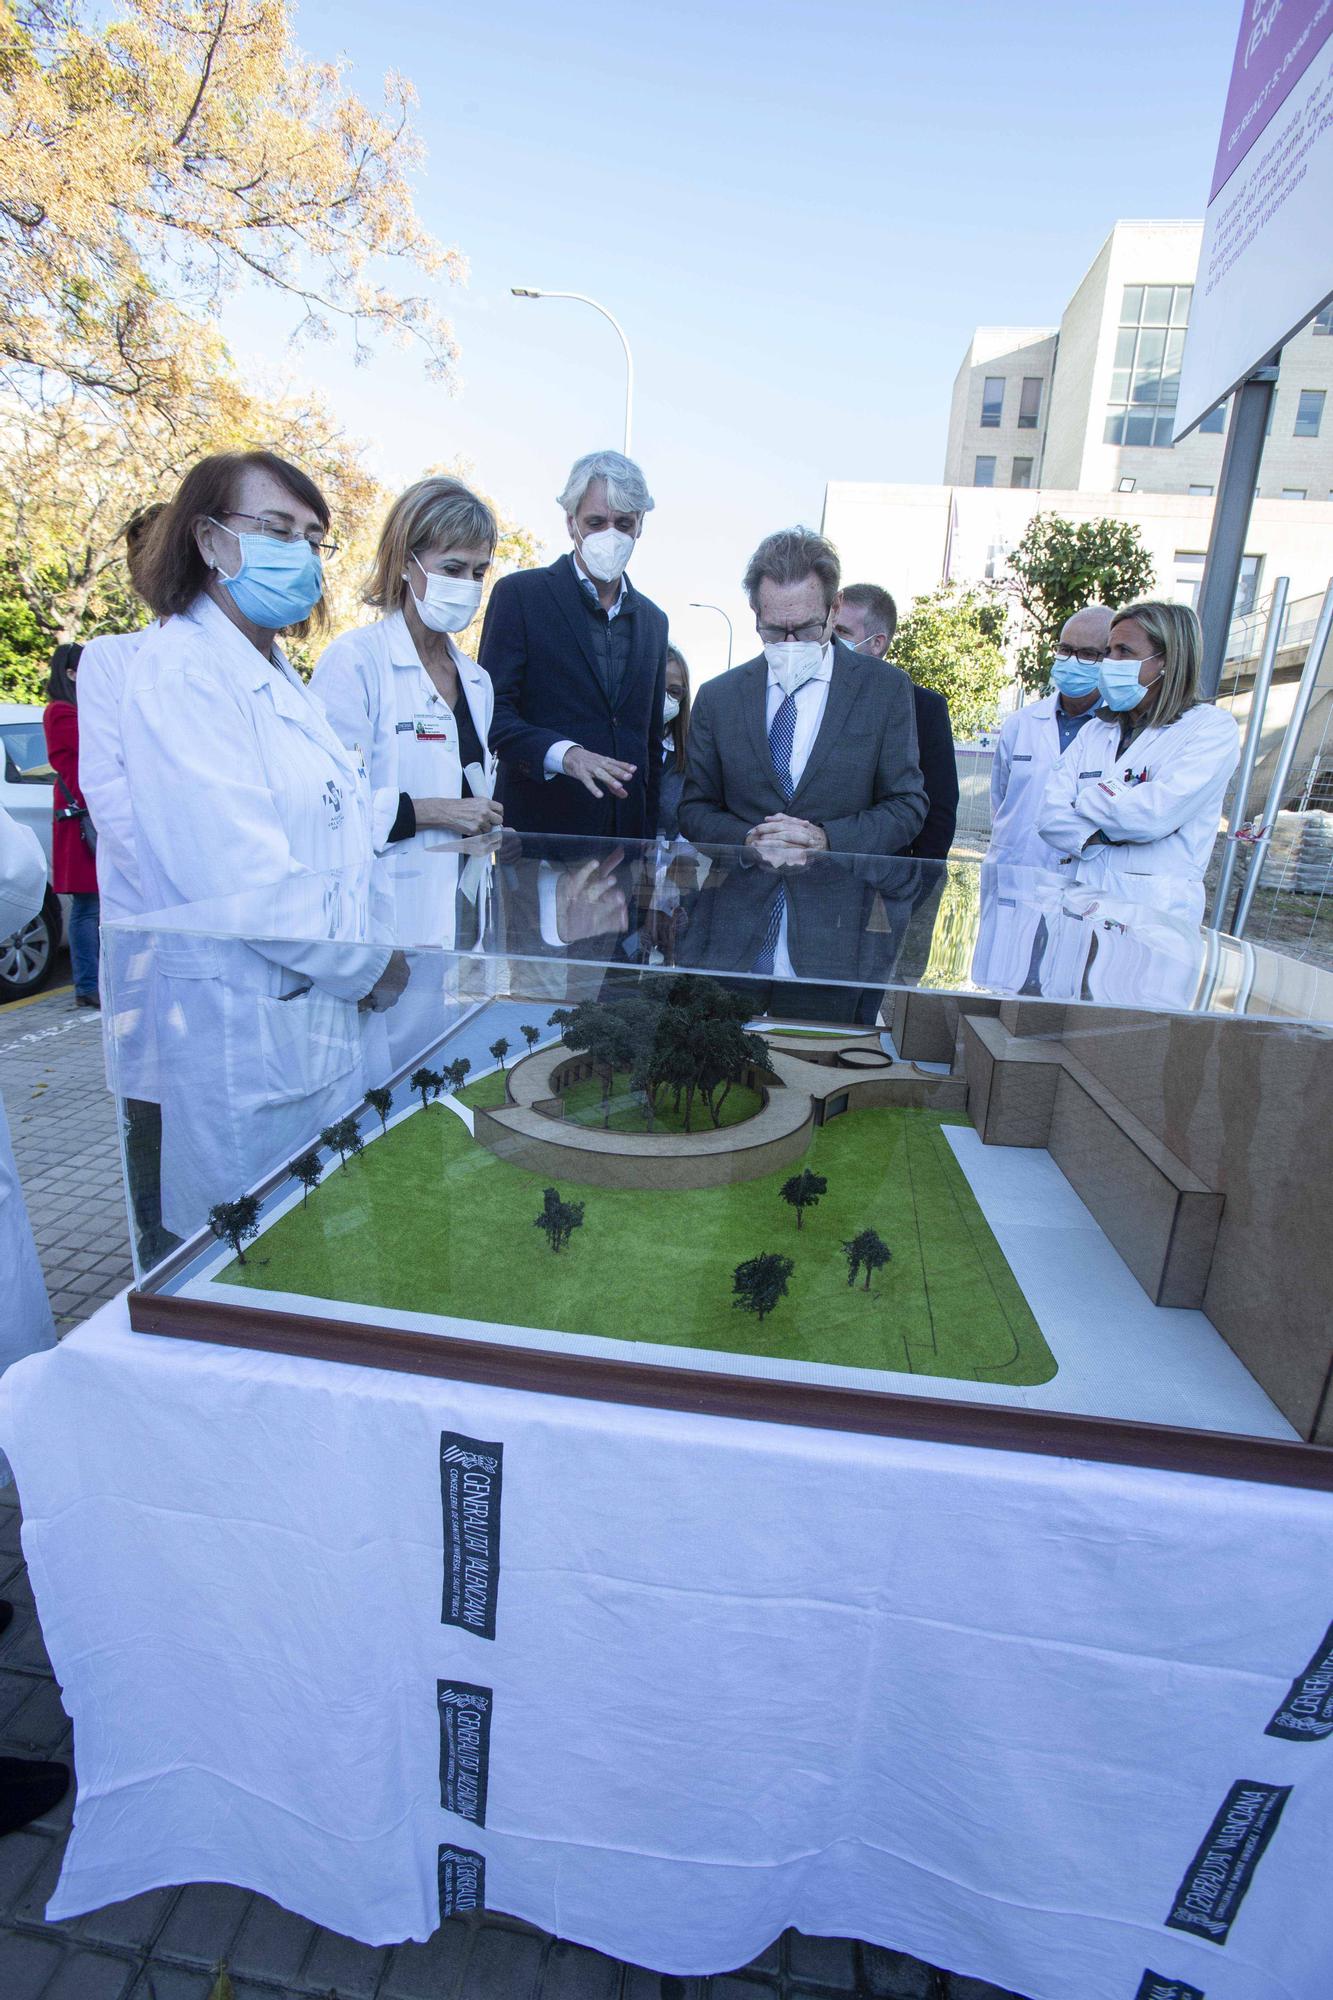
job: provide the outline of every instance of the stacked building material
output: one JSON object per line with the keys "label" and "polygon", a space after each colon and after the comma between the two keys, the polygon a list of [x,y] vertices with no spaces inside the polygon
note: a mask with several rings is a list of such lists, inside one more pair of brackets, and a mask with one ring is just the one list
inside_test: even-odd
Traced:
{"label": "stacked building material", "polygon": [[1300,893],[1333,893],[1333,811],[1280,811],[1268,848],[1260,881],[1261,888]]}

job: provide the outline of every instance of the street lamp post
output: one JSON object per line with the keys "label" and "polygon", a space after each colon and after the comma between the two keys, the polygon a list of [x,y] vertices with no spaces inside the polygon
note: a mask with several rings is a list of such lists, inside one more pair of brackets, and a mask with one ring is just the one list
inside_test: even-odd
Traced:
{"label": "street lamp post", "polygon": [[726,623],[728,632],[727,669],[731,670],[734,637],[732,622],[729,616],[722,607],[713,604],[700,601],[690,601],[690,608],[699,608],[713,610],[723,617]]}
{"label": "street lamp post", "polygon": [[630,456],[631,444],[633,393],[633,364],[631,350],[623,329],[614,316],[603,306],[589,296],[563,291],[548,291],[531,288],[511,287],[511,294],[518,298],[541,299],[566,299],[586,304],[610,322],[620,339],[624,351],[626,366],[626,383],[623,450],[626,456]]}

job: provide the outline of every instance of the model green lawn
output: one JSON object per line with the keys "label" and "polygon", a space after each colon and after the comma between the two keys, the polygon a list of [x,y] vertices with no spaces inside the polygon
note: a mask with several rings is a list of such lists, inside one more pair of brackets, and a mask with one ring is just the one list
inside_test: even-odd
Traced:
{"label": "model green lawn", "polygon": [[[828,1192],[797,1229],[795,1212],[779,1195],[793,1168],[734,1186],[672,1192],[612,1190],[558,1177],[560,1194],[586,1203],[586,1220],[567,1249],[553,1255],[535,1222],[548,1179],[501,1161],[473,1140],[451,1109],[434,1105],[399,1122],[344,1168],[334,1165],[319,1188],[270,1227],[223,1281],[322,1298],[523,1326],[840,1365],[1021,1385],[1051,1380],[1057,1367],[941,1130],[940,1116],[915,1109],[872,1109],[847,1113],[817,1131],[803,1163],[828,1179]],[[742,1260],[776,1250],[796,1260],[789,1293],[763,1321],[732,1306],[732,1272]],[[894,1254],[869,1291],[848,1285],[841,1243],[867,1227],[877,1229]],[[480,1094],[489,1079],[481,1079],[462,1095]]]}
{"label": "model green lawn", "polygon": [[[596,1129],[645,1134],[649,1129],[639,1100],[631,1093],[628,1077],[618,1072],[613,1079],[609,1127],[604,1125],[602,1086],[597,1077],[586,1078],[563,1092],[564,1121]],[[458,1094],[460,1102],[472,1108],[495,1109],[506,1103],[504,1076],[497,1070],[464,1087]],[[734,1085],[720,1105],[719,1129],[725,1129],[755,1115],[764,1102],[757,1091]],[[684,1105],[674,1110],[670,1091],[664,1092],[653,1129],[657,1134],[682,1133],[686,1130]],[[696,1134],[714,1129],[705,1101],[696,1095],[690,1129]]]}

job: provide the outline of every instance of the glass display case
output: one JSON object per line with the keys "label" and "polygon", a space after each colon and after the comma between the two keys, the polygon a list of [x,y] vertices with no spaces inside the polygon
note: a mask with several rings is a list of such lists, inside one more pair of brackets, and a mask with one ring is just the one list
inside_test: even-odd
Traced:
{"label": "glass display case", "polygon": [[562,840],[509,836],[485,844],[438,837],[408,861],[366,877],[304,875],[105,929],[107,997],[138,1283],[129,1305],[137,1329],[593,1398],[1321,1486],[1333,1485],[1333,1263],[1326,1195],[1333,1182],[1333,975],[1040,871],[1003,865]]}

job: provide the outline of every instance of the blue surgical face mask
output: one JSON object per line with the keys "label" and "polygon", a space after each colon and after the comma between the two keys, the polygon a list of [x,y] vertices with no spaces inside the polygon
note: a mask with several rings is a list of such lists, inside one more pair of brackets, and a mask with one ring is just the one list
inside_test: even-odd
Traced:
{"label": "blue surgical face mask", "polygon": [[1146,663],[1143,659],[1113,660],[1109,658],[1103,661],[1098,671],[1098,683],[1105,705],[1117,713],[1124,713],[1134,709],[1145,699],[1150,689],[1161,677],[1160,673],[1146,686],[1139,681],[1140,670]]}
{"label": "blue surgical face mask", "polygon": [[302,536],[289,542],[261,534],[237,533],[242,565],[233,577],[217,572],[244,617],[260,628],[278,632],[305,620],[320,600],[323,590],[322,567],[318,554]]}
{"label": "blue surgical face mask", "polygon": [[1099,666],[1095,663],[1086,663],[1073,656],[1063,658],[1057,654],[1053,659],[1051,667],[1051,678],[1055,686],[1062,694],[1075,698],[1093,693],[1099,686]]}

